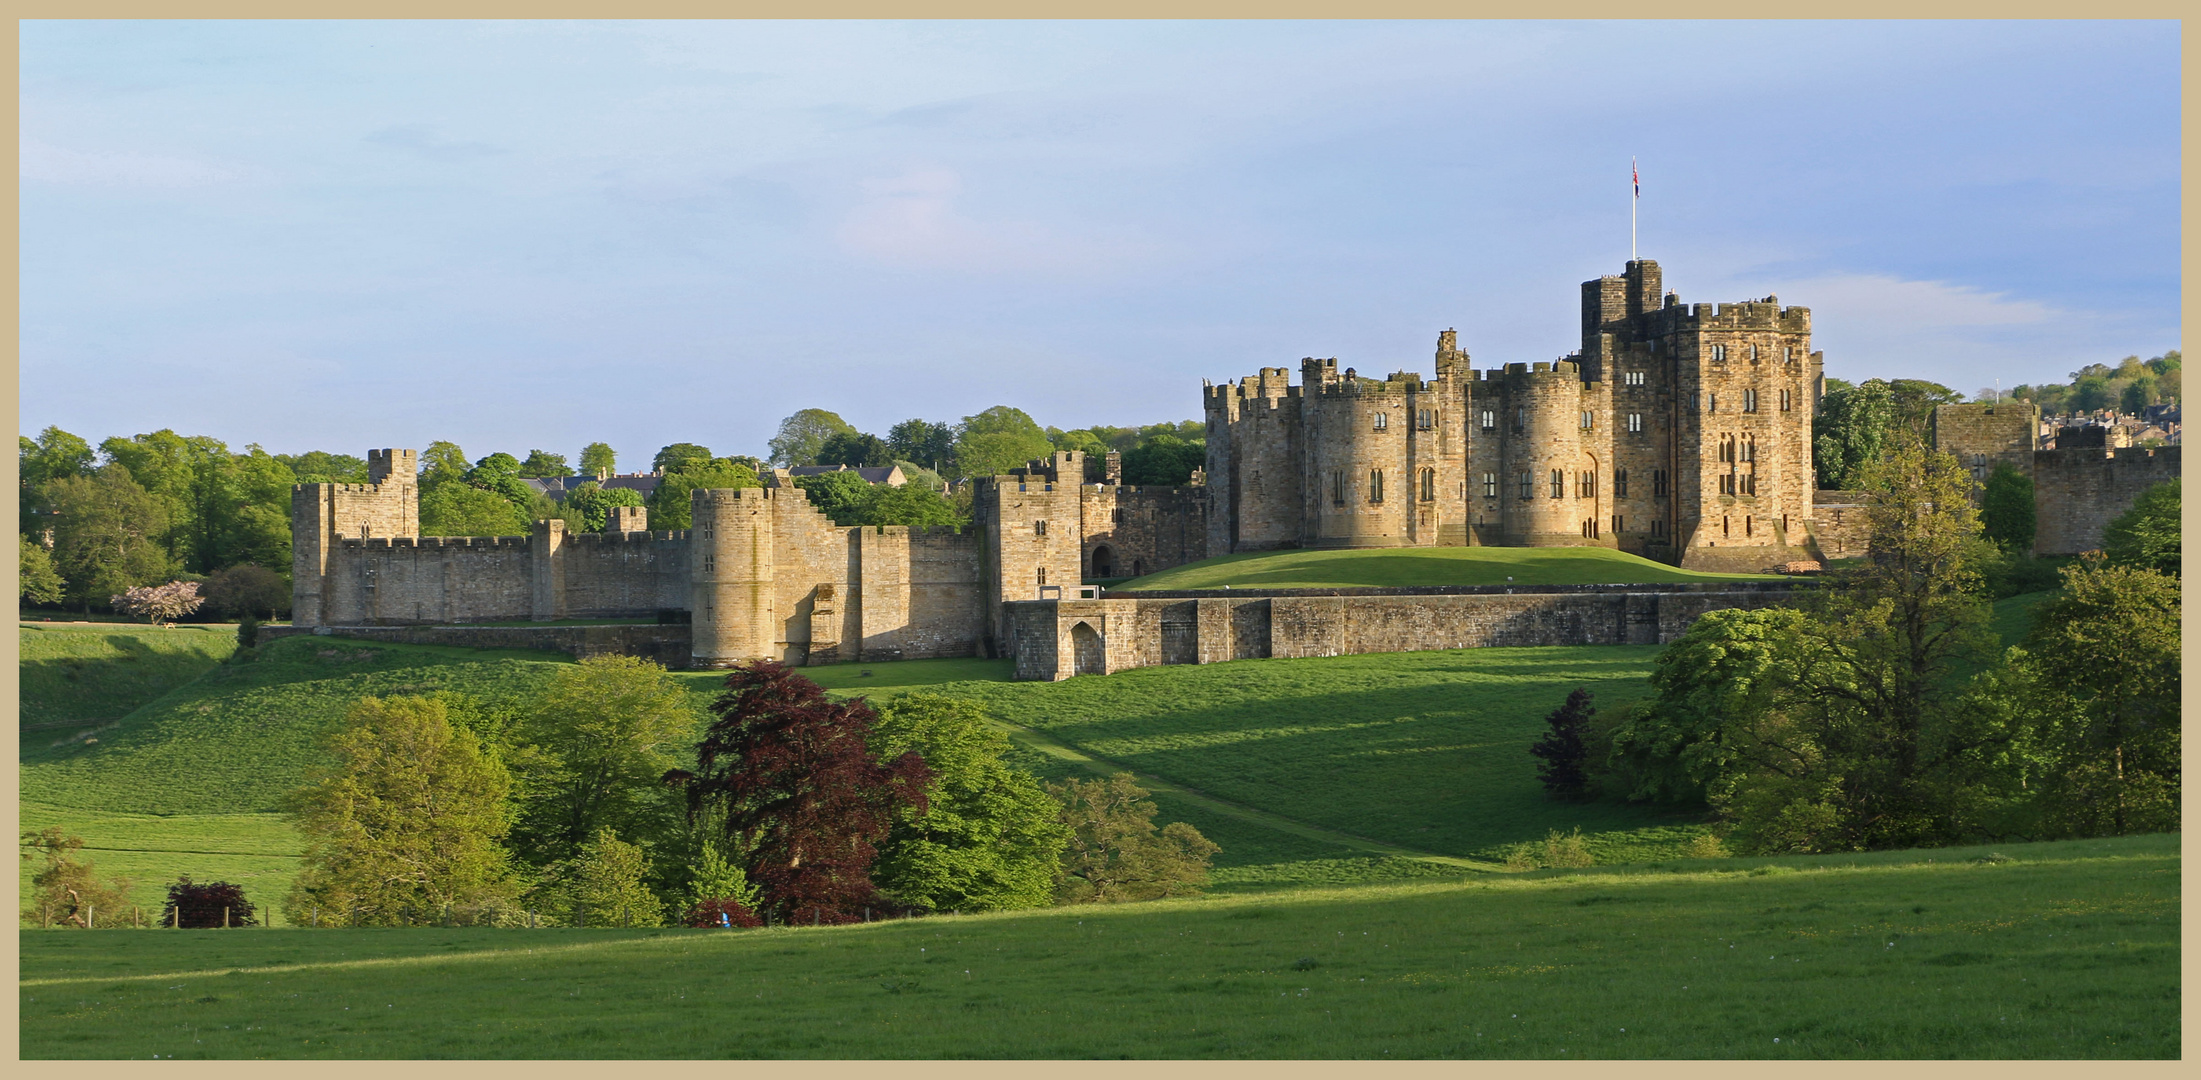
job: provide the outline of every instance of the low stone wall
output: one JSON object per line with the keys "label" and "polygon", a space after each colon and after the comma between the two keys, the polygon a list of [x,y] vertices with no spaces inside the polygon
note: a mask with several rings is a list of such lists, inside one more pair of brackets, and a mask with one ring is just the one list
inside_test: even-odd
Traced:
{"label": "low stone wall", "polygon": [[673,669],[685,668],[689,665],[691,637],[688,625],[636,625],[542,626],[420,625],[395,626],[263,627],[258,633],[263,640],[308,634],[367,641],[476,648],[513,649],[563,652],[578,659],[604,655],[630,655],[646,658]]}
{"label": "low stone wall", "polygon": [[1128,593],[1097,599],[1016,601],[1005,605],[1016,627],[1018,679],[1044,681],[1150,666],[1272,657],[1285,658],[1480,647],[1667,643],[1681,635],[1696,618],[1713,609],[1769,607],[1789,599],[1797,588],[1789,581],[1646,586],[1448,587],[1275,590],[1259,596],[1219,589]]}

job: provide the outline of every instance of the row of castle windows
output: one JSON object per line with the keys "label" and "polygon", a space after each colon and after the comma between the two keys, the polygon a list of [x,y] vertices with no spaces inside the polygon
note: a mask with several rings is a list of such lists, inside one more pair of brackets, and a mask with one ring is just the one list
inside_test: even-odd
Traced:
{"label": "row of castle windows", "polygon": [[[1437,411],[1429,407],[1416,410],[1415,425],[1418,430],[1433,430],[1437,425]],[[1372,415],[1372,429],[1377,432],[1388,431],[1388,413],[1375,411]]]}
{"label": "row of castle windows", "polygon": [[[1576,494],[1578,498],[1595,498],[1597,490],[1597,478],[1594,472],[1577,473]],[[1481,476],[1482,495],[1486,498],[1498,498],[1498,473],[1485,471]],[[1565,480],[1564,470],[1551,470],[1549,481],[1552,498],[1564,498]],[[1525,500],[1533,497],[1532,473],[1522,472],[1517,474],[1518,497]],[[1668,494],[1668,478],[1666,470],[1652,470],[1653,494],[1662,497]],[[1615,472],[1616,497],[1624,498],[1628,496],[1629,474],[1627,469],[1620,469]],[[1432,475],[1428,485],[1433,490],[1433,470],[1424,470]]]}
{"label": "row of castle windows", "polygon": [[[1710,359],[1717,361],[1723,361],[1727,359],[1726,351],[1727,347],[1723,344],[1711,344],[1710,349]],[[1760,347],[1755,344],[1747,345],[1747,353],[1749,361],[1754,364],[1760,360]],[[1791,362],[1795,360],[1795,346],[1784,346],[1784,361]]]}
{"label": "row of castle windows", "polygon": [[[1741,411],[1745,413],[1756,413],[1760,411],[1760,404],[1758,390],[1747,388],[1742,391],[1742,402]],[[1784,412],[1792,410],[1795,398],[1792,389],[1784,388],[1779,390],[1777,395],[1778,409]],[[1717,412],[1718,396],[1716,392],[1708,392],[1705,396],[1706,405],[1704,412]]]}

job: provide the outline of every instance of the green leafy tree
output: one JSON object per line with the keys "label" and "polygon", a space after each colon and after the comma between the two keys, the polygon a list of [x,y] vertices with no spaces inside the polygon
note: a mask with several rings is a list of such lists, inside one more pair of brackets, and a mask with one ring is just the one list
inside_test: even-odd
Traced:
{"label": "green leafy tree", "polygon": [[84,841],[54,826],[41,831],[23,830],[19,840],[20,856],[25,862],[42,857],[42,865],[29,877],[30,899],[22,914],[27,926],[57,925],[84,928],[110,928],[131,926],[132,916],[127,897],[130,882],[122,877],[101,881],[91,860],[79,861],[75,854],[84,847]]}
{"label": "green leafy tree", "polygon": [[1044,431],[1027,413],[1009,406],[995,406],[964,418],[958,428],[954,456],[957,475],[963,478],[989,477],[1006,474],[1009,470],[1025,466],[1028,461],[1047,458],[1055,450]]}
{"label": "green leafy tree", "polygon": [[1610,756],[1631,800],[1688,807],[1726,798],[1753,770],[1801,764],[1804,756],[1780,745],[1762,746],[1765,737],[1778,734],[1785,710],[1796,697],[1807,653],[1810,624],[1803,612],[1788,608],[1714,610],[1703,615],[1658,656],[1650,680],[1655,698],[1636,707],[1612,730]]}
{"label": "green leafy tree", "polygon": [[274,455],[275,459],[290,469],[299,483],[348,483],[363,484],[368,482],[368,471],[365,459],[352,455],[336,454],[320,451],[310,451],[299,455]]}
{"label": "green leafy tree", "polygon": [[42,497],[47,484],[65,477],[90,476],[96,463],[96,454],[84,439],[50,425],[42,431],[36,440],[19,435],[19,525],[22,531],[35,534],[47,527],[40,515],[50,509]]}
{"label": "green leafy tree", "polygon": [[510,827],[510,779],[502,762],[470,730],[452,724],[442,701],[398,695],[384,700],[368,696],[356,703],[328,745],[329,761],[293,799],[294,818],[307,843],[302,866],[284,906],[292,925],[309,925],[316,911],[365,926],[433,925],[451,908],[478,909],[507,903],[516,893],[508,855],[500,843]]}
{"label": "green leafy tree", "polygon": [[2159,402],[2157,379],[2151,374],[2137,377],[2126,383],[2121,392],[2119,405],[2122,412],[2133,414],[2139,414],[2147,407]]}
{"label": "green leafy tree", "polygon": [[872,874],[883,890],[904,904],[935,910],[989,911],[1042,906],[1050,904],[1068,829],[1060,820],[1061,806],[1029,775],[1005,763],[1010,743],[976,703],[963,699],[914,692],[883,703],[867,746],[884,763],[914,752],[933,770],[925,811],[901,814],[880,850]]}
{"label": "green leafy tree", "polygon": [[930,484],[914,479],[899,487],[881,485],[875,486],[856,524],[866,525],[939,526],[963,526],[969,523],[968,514]]}
{"label": "green leafy tree", "polygon": [[938,472],[952,470],[956,432],[951,425],[914,418],[897,424],[888,431],[887,442],[896,459],[917,463]]}
{"label": "green leafy tree", "polygon": [[1894,424],[1914,439],[1931,442],[1932,434],[1933,411],[1940,405],[1960,403],[1965,399],[1963,394],[1939,383],[1912,379],[1896,379],[1887,382]]}
{"label": "green leafy tree", "polygon": [[2146,568],[2173,575],[2181,572],[2181,507],[2180,480],[2174,479],[2153,486],[2141,493],[2132,506],[2104,529],[2102,551],[2113,564]]}
{"label": "green leafy tree", "polygon": [[851,467],[880,467],[892,464],[894,460],[893,449],[883,440],[871,434],[842,432],[829,435],[821,446],[816,459],[818,465],[845,465]]}
{"label": "green leafy tree", "polygon": [[571,474],[568,459],[561,455],[532,448],[527,458],[518,464],[517,475],[523,478],[548,478],[563,477]]}
{"label": "green leafy tree", "polygon": [[616,453],[609,444],[602,442],[592,442],[582,449],[579,460],[579,470],[581,475],[598,476],[608,476],[616,473]]}
{"label": "green leafy tree", "polygon": [[1878,458],[1886,447],[1895,419],[1894,403],[1886,381],[1874,379],[1852,387],[1832,388],[1832,380],[1814,422],[1814,464],[1820,488],[1847,490],[1855,487],[1866,464]]}
{"label": "green leafy tree", "polygon": [[681,814],[677,798],[659,782],[696,734],[700,719],[687,693],[660,665],[635,657],[612,655],[588,658],[560,668],[543,693],[527,709],[519,740],[538,752],[521,770],[529,798],[513,840],[525,859],[539,864],[572,858],[580,845],[606,827],[631,838],[658,837],[676,829]]}
{"label": "green leafy tree", "polygon": [[1122,455],[1123,483],[1133,485],[1181,486],[1189,482],[1192,472],[1205,464],[1205,442],[1187,442],[1173,434],[1160,434],[1142,442],[1139,447]]}
{"label": "green leafy tree", "polygon": [[666,474],[677,473],[704,465],[714,459],[708,448],[692,443],[681,442],[663,446],[653,458],[653,469]]}
{"label": "green leafy tree", "polygon": [[34,604],[53,604],[61,601],[65,592],[65,584],[54,568],[50,553],[39,543],[29,536],[19,537],[19,589],[22,602]]}
{"label": "green leafy tree", "polygon": [[89,476],[68,476],[47,484],[44,500],[53,510],[54,543],[52,556],[55,568],[67,584],[66,598],[89,607],[136,586],[166,580],[172,575],[173,562],[156,540],[167,533],[169,507],[137,484],[125,466],[111,462]]}
{"label": "green leafy tree", "polygon": [[457,443],[439,440],[430,443],[419,457],[420,476],[419,482],[424,498],[428,492],[438,487],[463,481],[472,466]]}
{"label": "green leafy tree", "polygon": [[569,520],[578,531],[601,532],[608,526],[611,508],[622,506],[645,506],[645,501],[639,493],[629,488],[604,488],[594,482],[587,482],[568,494],[565,504]]}
{"label": "green leafy tree", "polygon": [[2035,610],[2035,623],[2016,662],[2030,674],[2033,693],[2026,700],[2037,709],[2058,759],[2042,786],[2047,816],[2055,833],[2081,836],[2176,830],[2179,826],[2181,717],[2179,580],[2149,568],[2111,565],[2092,557],[2062,570],[2063,590]]}
{"label": "green leafy tree", "polygon": [[664,905],[648,886],[649,859],[643,847],[621,840],[609,827],[596,829],[580,844],[574,856],[551,866],[529,899],[532,905],[555,924],[603,927],[658,927],[666,924]]}
{"label": "green leafy tree", "polygon": [[208,602],[217,612],[230,617],[240,617],[265,612],[268,619],[275,619],[290,606],[292,595],[291,584],[285,575],[259,565],[243,564],[216,572],[204,583],[203,590]]}
{"label": "green leafy tree", "polygon": [[699,845],[699,856],[692,867],[690,881],[684,896],[690,908],[716,901],[731,901],[754,912],[761,898],[761,889],[750,881],[738,862],[721,854],[720,845],[705,835]]}
{"label": "green leafy tree", "polygon": [[1119,773],[1106,780],[1070,780],[1047,788],[1062,807],[1061,822],[1071,831],[1055,892],[1062,903],[1121,902],[1198,894],[1205,885],[1212,856],[1220,849],[1187,823],[1174,822],[1157,832],[1152,819],[1159,810],[1129,773]]}
{"label": "green leafy tree", "polygon": [[652,529],[689,529],[692,525],[692,492],[701,489],[732,489],[762,487],[757,473],[747,466],[723,457],[692,464],[682,471],[666,473],[647,501]]}
{"label": "green leafy tree", "polygon": [[836,414],[825,409],[802,409],[782,421],[775,436],[769,441],[769,462],[785,467],[818,464],[818,455],[830,437],[837,434],[857,435],[856,429]]}
{"label": "green leafy tree", "polygon": [[2106,374],[2086,374],[2075,377],[2071,390],[2070,399],[2072,407],[2079,412],[2093,412],[2108,409],[2116,403],[2117,395],[2111,384],[2111,380]]}
{"label": "green leafy tree", "polygon": [[841,526],[862,524],[866,509],[873,498],[874,486],[852,470],[826,473],[795,478],[795,486],[806,493],[811,504]]}
{"label": "green leafy tree", "polygon": [[446,483],[424,490],[420,498],[420,529],[425,536],[511,536],[528,534],[531,526],[527,512],[510,498],[496,492],[464,483]]}
{"label": "green leafy tree", "polygon": [[1539,759],[1538,774],[1548,793],[1558,798],[1579,799],[1586,793],[1589,779],[1585,735],[1596,710],[1592,702],[1593,695],[1586,689],[1575,689],[1559,709],[1546,716],[1547,731],[1528,751]]}
{"label": "green leafy tree", "polygon": [[1996,464],[1985,482],[1981,505],[1981,517],[1984,535],[2011,556],[2023,556],[2030,550],[2036,531],[2036,513],[2034,484],[2031,478],[2005,462]]}

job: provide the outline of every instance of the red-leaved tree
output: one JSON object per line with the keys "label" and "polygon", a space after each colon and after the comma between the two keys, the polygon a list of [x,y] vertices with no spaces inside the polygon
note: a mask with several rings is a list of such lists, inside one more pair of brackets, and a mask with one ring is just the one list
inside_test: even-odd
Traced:
{"label": "red-leaved tree", "polygon": [[860,920],[863,908],[885,906],[869,876],[878,843],[887,836],[897,811],[906,806],[923,813],[932,772],[915,752],[883,765],[873,759],[865,740],[877,717],[862,699],[834,702],[816,685],[774,660],[742,664],[726,678],[726,691],[709,708],[717,716],[697,749],[697,769],[670,771],[665,779],[687,787],[691,814],[708,812],[748,856],[747,877],[761,888],[760,912],[777,922],[838,924]]}

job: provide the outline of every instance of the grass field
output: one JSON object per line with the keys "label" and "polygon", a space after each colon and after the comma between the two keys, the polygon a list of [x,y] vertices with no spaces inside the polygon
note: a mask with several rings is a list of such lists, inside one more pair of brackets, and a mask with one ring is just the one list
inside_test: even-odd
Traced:
{"label": "grass field", "polygon": [[20,932],[20,1054],[26,1058],[1440,1058],[2177,1058],[2180,1048],[2179,838],[2158,836],[2012,847],[1647,865],[1610,870],[1479,876],[1453,881],[807,929],[744,931],[309,930]]}
{"label": "grass field", "polygon": [[1470,585],[1635,584],[1757,580],[1778,580],[1770,576],[1718,574],[1689,571],[1606,548],[1449,547],[1363,550],[1292,550],[1226,555],[1147,575],[1116,587],[1115,591],[1194,589],[1307,588]]}
{"label": "grass field", "polygon": [[235,649],[234,626],[182,626],[158,629],[143,625],[47,623],[20,626],[20,718],[25,749],[113,721],[213,668]]}

